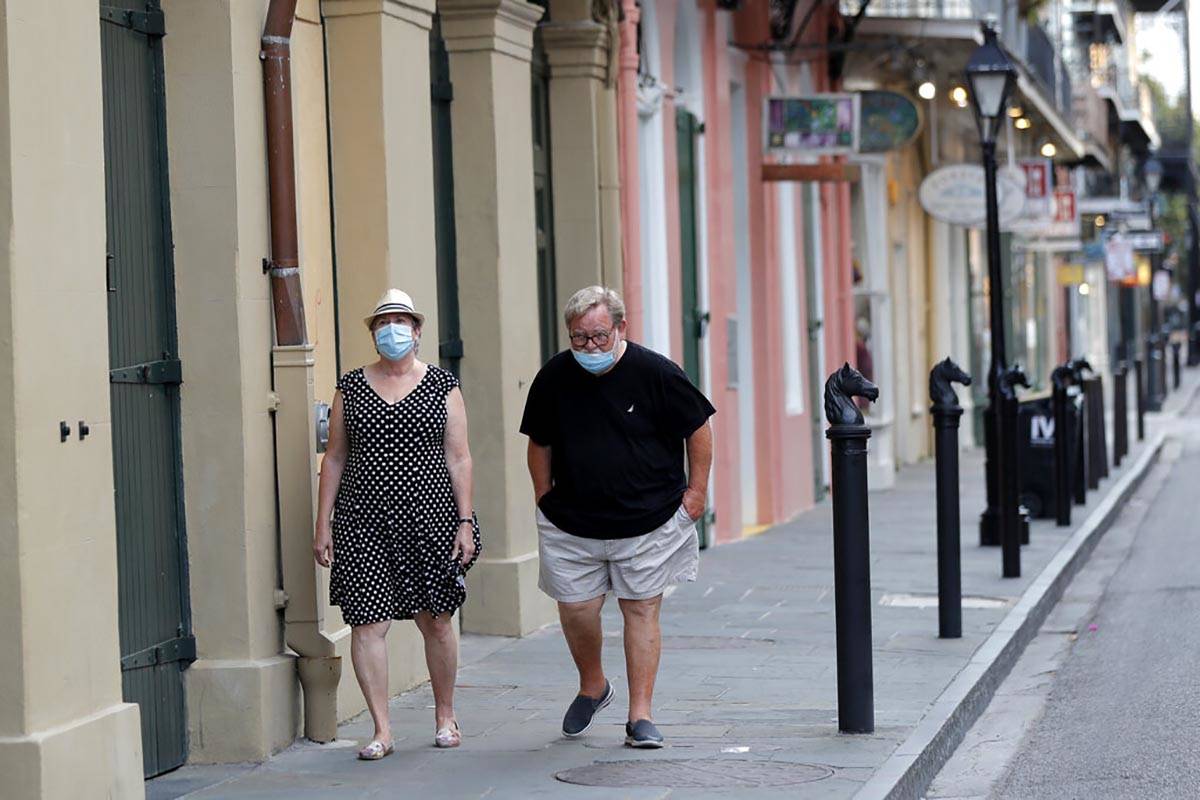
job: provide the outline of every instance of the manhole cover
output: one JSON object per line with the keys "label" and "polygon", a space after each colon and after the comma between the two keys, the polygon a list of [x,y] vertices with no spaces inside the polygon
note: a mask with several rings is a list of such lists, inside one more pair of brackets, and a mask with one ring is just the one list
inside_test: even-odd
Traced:
{"label": "manhole cover", "polygon": [[790,786],[817,781],[833,775],[833,769],[817,765],[760,760],[726,759],[657,759],[639,760],[603,761],[557,773],[555,777],[560,781],[578,785],[608,787],[626,787],[653,786],[675,788],[753,788]]}

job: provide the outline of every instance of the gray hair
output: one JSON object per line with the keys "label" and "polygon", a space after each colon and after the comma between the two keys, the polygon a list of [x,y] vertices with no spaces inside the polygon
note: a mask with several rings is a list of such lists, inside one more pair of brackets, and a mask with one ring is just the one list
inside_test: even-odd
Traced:
{"label": "gray hair", "polygon": [[564,321],[568,327],[577,319],[599,305],[604,305],[608,310],[615,326],[621,324],[625,317],[625,305],[620,295],[614,290],[598,285],[594,285],[577,291],[568,301],[563,312]]}

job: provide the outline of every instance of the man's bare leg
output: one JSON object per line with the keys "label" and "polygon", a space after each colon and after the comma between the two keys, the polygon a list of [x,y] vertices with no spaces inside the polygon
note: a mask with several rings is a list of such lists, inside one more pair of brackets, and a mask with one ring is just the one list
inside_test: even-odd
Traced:
{"label": "man's bare leg", "polygon": [[643,719],[652,720],[651,711],[652,699],[661,653],[661,635],[659,617],[662,599],[660,595],[653,598],[641,600],[620,599],[619,603],[624,619],[624,641],[629,689],[629,722]]}
{"label": "man's bare leg", "polygon": [[590,600],[573,603],[558,602],[560,620],[567,643],[580,677],[580,694],[598,700],[604,696],[607,684],[602,665],[602,653],[603,633],[601,621],[601,610],[606,598],[606,594]]}

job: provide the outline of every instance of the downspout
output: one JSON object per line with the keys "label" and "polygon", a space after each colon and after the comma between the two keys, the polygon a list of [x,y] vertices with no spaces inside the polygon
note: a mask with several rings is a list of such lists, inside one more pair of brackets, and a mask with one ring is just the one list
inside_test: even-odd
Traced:
{"label": "downspout", "polygon": [[287,346],[308,344],[299,271],[291,84],[290,79],[290,40],[297,0],[271,0],[262,37],[260,58],[263,64],[263,74],[270,212],[271,258],[264,266],[269,273],[277,344]]}
{"label": "downspout", "polygon": [[290,65],[290,40],[297,0],[270,0],[261,43],[270,210],[271,258],[263,264],[270,278],[276,344],[271,352],[275,393],[273,401],[282,572],[286,603],[284,615],[286,645],[298,654],[298,671],[304,699],[304,735],[311,740],[325,743],[337,737],[337,692],[342,667],[333,641],[323,632],[324,614],[320,579],[310,546],[315,520],[317,449],[314,415],[313,346],[308,342],[300,280]]}

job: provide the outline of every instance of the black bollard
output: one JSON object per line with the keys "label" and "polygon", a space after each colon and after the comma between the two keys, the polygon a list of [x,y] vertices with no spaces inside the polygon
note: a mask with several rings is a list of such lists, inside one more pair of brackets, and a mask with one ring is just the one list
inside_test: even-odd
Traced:
{"label": "black bollard", "polygon": [[1105,433],[1103,398],[1103,388],[1100,376],[1094,376],[1084,379],[1086,411],[1089,489],[1097,489],[1101,480],[1107,476],[1107,443]]}
{"label": "black bollard", "polygon": [[1145,399],[1143,377],[1143,365],[1140,358],[1134,358],[1135,391],[1136,415],[1136,425],[1138,441],[1143,441],[1145,437],[1144,419],[1145,409]]}
{"label": "black bollard", "polygon": [[1172,351],[1173,382],[1175,391],[1179,389],[1181,384],[1181,353],[1182,343],[1179,341],[1174,341],[1171,343]]}
{"label": "black bollard", "polygon": [[996,422],[995,418],[996,410],[990,402],[983,412],[983,426],[985,442],[985,487],[987,502],[985,510],[980,518],[979,529],[979,546],[999,546],[1001,541],[1002,518],[998,496],[999,490],[996,472],[989,461],[993,454],[1003,463],[1003,458],[999,456],[995,437]]}
{"label": "black bollard", "polygon": [[1161,392],[1161,375],[1162,369],[1160,344],[1158,334],[1153,332],[1146,339],[1146,367],[1145,410],[1149,412],[1161,412],[1163,399]]}
{"label": "black bollard", "polygon": [[1115,467],[1120,465],[1128,450],[1127,366],[1121,361],[1114,371],[1114,381],[1113,396],[1114,416],[1113,437],[1114,441],[1113,456],[1113,463]]}
{"label": "black bollard", "polygon": [[1165,401],[1168,394],[1168,366],[1167,349],[1170,339],[1170,326],[1164,325],[1160,333],[1158,340],[1159,370],[1159,396]]}
{"label": "black bollard", "polygon": [[831,488],[833,512],[835,609],[839,730],[844,733],[871,733],[874,729],[869,532],[866,457],[870,431],[852,398],[858,396],[873,401],[878,398],[878,389],[847,363],[831,375],[825,384],[824,405],[829,427],[825,433],[831,444]]}
{"label": "black bollard", "polygon": [[937,559],[940,638],[961,638],[962,634],[959,483],[958,444],[958,429],[963,411],[951,384],[955,382],[970,386],[972,378],[950,359],[946,358],[931,370],[929,381],[932,419],[935,431],[935,463],[937,518]]}
{"label": "black bollard", "polygon": [[1054,497],[1056,525],[1061,527],[1070,526],[1072,501],[1071,495],[1070,426],[1068,414],[1068,396],[1067,391],[1072,379],[1071,370],[1064,366],[1058,366],[1051,373],[1052,391],[1052,405],[1054,420]]}
{"label": "black bollard", "polygon": [[1001,373],[999,383],[1000,411],[1004,416],[1003,429],[1007,432],[1004,440],[998,443],[1004,450],[1003,460],[1010,477],[1006,483],[1008,490],[1001,499],[1001,529],[1002,577],[1019,577],[1021,572],[1020,561],[1020,544],[1028,542],[1028,519],[1021,509],[1019,501],[1020,480],[1017,441],[1019,400],[1016,394],[1017,386],[1028,388],[1030,384],[1020,365],[1014,364]]}

